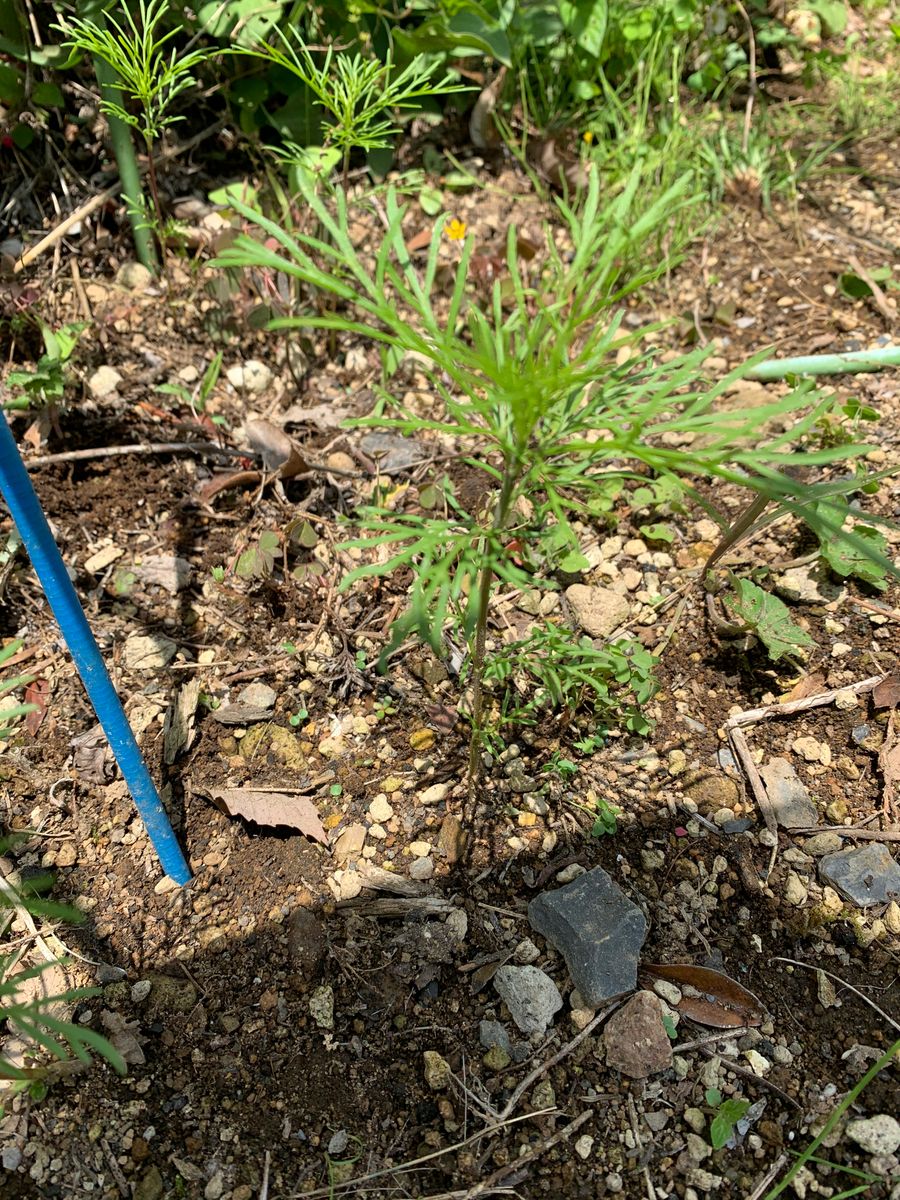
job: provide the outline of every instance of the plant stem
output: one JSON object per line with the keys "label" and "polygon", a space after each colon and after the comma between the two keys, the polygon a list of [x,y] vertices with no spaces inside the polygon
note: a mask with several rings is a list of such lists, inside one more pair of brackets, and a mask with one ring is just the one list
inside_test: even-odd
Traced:
{"label": "plant stem", "polygon": [[472,651],[473,693],[467,786],[470,804],[474,798],[474,789],[480,774],[481,761],[480,754],[482,729],[484,692],[483,683],[487,624],[490,604],[491,587],[494,573],[494,562],[488,551],[491,536],[502,530],[505,526],[518,473],[518,459],[507,463],[489,534],[486,539],[485,561],[481,569],[477,587],[477,612]]}
{"label": "plant stem", "polygon": [[759,363],[746,372],[745,378],[766,381],[785,379],[788,374],[807,375],[825,375],[874,371],[891,366],[900,366],[900,350],[896,345],[869,350],[781,359],[775,359]]}
{"label": "plant stem", "polygon": [[158,179],[153,152],[153,140],[151,135],[145,133],[145,141],[148,165],[148,181],[156,217],[156,235],[164,271],[166,254],[164,232],[164,219],[158,185]]}
{"label": "plant stem", "polygon": [[844,1114],[855,1102],[864,1089],[881,1071],[892,1063],[900,1051],[900,1041],[896,1041],[887,1051],[866,1073],[847,1094],[841,1102],[834,1110],[819,1133],[813,1140],[798,1156],[794,1164],[775,1187],[766,1194],[763,1200],[773,1200],[783,1192],[836,1126]]}
{"label": "plant stem", "polygon": [[[121,193],[125,197],[129,220],[132,227],[136,255],[139,262],[154,274],[158,272],[159,264],[152,236],[145,223],[145,218],[139,203],[143,194],[139,169],[129,126],[113,113],[108,113],[107,118],[111,141],[121,181]],[[112,67],[98,56],[94,56],[93,62],[102,97],[109,102],[117,102],[116,75]],[[153,158],[150,154],[151,171],[153,169]],[[102,13],[96,20],[102,21]]]}

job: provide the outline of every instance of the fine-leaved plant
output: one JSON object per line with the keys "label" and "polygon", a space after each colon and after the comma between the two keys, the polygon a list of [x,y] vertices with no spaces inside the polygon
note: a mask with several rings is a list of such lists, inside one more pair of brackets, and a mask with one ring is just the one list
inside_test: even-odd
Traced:
{"label": "fine-leaved plant", "polygon": [[[127,1070],[122,1056],[106,1038],[87,1027],[67,1020],[59,1010],[98,992],[96,988],[72,988],[54,994],[46,990],[35,996],[28,983],[41,977],[53,964],[48,962],[22,967],[22,952],[20,948],[0,953],[0,1017],[8,1030],[28,1046],[22,1063],[12,1061],[8,1055],[0,1054],[0,1084],[4,1084],[5,1098],[27,1089],[36,1100],[45,1093],[53,1071],[43,1060],[48,1059],[63,1063],[73,1058],[87,1064],[93,1054],[104,1058],[122,1075]],[[28,892],[0,874],[0,938],[18,911],[53,921],[76,922],[84,918],[78,911],[34,894],[34,885]],[[0,851],[7,849],[7,843],[0,843]],[[4,1108],[0,1102],[0,1117]]]}
{"label": "fine-leaved plant", "polygon": [[[168,0],[138,0],[136,17],[125,4],[120,19],[96,4],[84,6],[91,15],[69,17],[66,24],[55,27],[66,35],[66,45],[73,51],[91,54],[102,90],[101,108],[110,120],[111,134],[120,133],[116,151],[121,171],[129,154],[120,132],[136,129],[145,144],[148,178],[154,213],[151,221],[160,243],[164,243],[166,227],[154,159],[154,147],[165,131],[183,118],[172,110],[176,99],[196,83],[193,72],[210,56],[204,48],[182,49],[175,44],[183,28],[178,24],[163,32],[160,27],[172,11]],[[148,224],[145,201],[135,172],[129,163],[123,176],[124,192],[138,241],[139,228]]]}
{"label": "fine-leaved plant", "polygon": [[314,166],[326,173],[334,165],[341,162],[345,185],[351,152],[355,149],[370,151],[391,147],[398,130],[397,113],[420,109],[425,100],[471,90],[446,73],[440,80],[434,80],[435,64],[418,55],[402,70],[396,71],[389,52],[384,62],[328,47],[320,62],[295,32],[289,37],[276,28],[274,41],[240,49],[236,52],[279,66],[304,85],[323,114],[322,148],[300,147],[289,141],[278,152],[280,156],[309,169]]}
{"label": "fine-leaved plant", "polygon": [[[469,237],[460,250],[446,297],[436,300],[445,222],[438,219],[424,262],[417,264],[405,245],[405,208],[393,191],[385,193],[381,244],[359,246],[352,236],[347,193],[300,178],[302,197],[315,228],[286,230],[246,204],[234,206],[259,234],[241,236],[218,257],[219,266],[279,271],[330,299],[333,311],[314,310],[274,321],[272,328],[323,328],[379,343],[388,367],[409,353],[429,372],[433,406],[422,414],[383,391],[373,414],[357,423],[436,438],[443,452],[455,452],[484,477],[488,499],[467,511],[451,493],[443,510],[417,507],[412,499],[372,504],[358,514],[364,533],[354,543],[363,560],[342,582],[345,588],[361,577],[412,570],[408,609],[395,625],[393,645],[416,632],[441,653],[448,625],[465,639],[471,724],[470,782],[477,776],[485,711],[491,600],[498,589],[558,588],[557,575],[588,571],[577,526],[607,512],[611,480],[681,477],[688,495],[700,500],[694,481],[715,480],[753,490],[777,511],[797,512],[824,534],[837,534],[844,519],[828,502],[857,485],[840,480],[809,485],[785,469],[812,468],[855,453],[852,446],[833,446],[799,455],[794,444],[821,416],[822,405],[809,384],[751,410],[726,408],[719,401],[740,371],[708,387],[703,378],[703,349],[666,361],[657,350],[636,351],[637,335],[625,330],[615,305],[663,265],[658,241],[672,214],[689,203],[691,180],[685,177],[634,218],[641,177],[636,170],[621,193],[604,201],[596,171],[579,206],[557,199],[562,230],[547,230],[545,255],[526,263],[520,258],[515,227],[508,230],[505,278],[496,278],[489,294],[473,294],[468,269],[474,243]],[[591,658],[575,639],[559,632],[559,641]],[[623,362],[616,352],[630,343],[637,353]],[[597,695],[595,686],[581,681],[581,693]]]}

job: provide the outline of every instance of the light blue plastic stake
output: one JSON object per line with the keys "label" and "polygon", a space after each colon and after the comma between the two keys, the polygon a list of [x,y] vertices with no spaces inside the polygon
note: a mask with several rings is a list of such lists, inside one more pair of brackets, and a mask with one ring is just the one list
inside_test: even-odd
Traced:
{"label": "light blue plastic stake", "polygon": [[91,702],[165,872],[180,886],[189,882],[191,874],[105,665],[6,420],[4,415],[0,419],[0,487],[27,550],[36,573],[87,691]]}

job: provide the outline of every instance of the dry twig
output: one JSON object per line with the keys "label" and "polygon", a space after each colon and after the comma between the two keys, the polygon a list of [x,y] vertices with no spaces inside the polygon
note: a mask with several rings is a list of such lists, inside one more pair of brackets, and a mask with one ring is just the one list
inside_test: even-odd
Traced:
{"label": "dry twig", "polygon": [[844,988],[848,990],[869,1006],[886,1022],[900,1033],[900,1023],[894,1020],[870,999],[866,995],[838,976],[826,970],[817,964],[812,964],[779,956],[775,956],[771,961],[776,962],[782,962],[808,970],[819,972],[838,983]]}

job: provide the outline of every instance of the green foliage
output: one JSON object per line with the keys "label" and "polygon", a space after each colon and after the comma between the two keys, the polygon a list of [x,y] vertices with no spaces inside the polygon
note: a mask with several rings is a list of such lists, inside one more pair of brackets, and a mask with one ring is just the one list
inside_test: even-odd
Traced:
{"label": "green foliage", "polygon": [[894,277],[892,267],[888,265],[880,268],[874,268],[868,271],[866,279],[851,271],[843,272],[838,279],[838,284],[842,294],[851,299],[858,299],[870,297],[873,293],[870,281],[880,286],[885,290],[900,290],[900,285]]}
{"label": "green foliage", "polygon": [[[52,963],[18,969],[20,953],[0,954],[0,1016],[10,1029],[19,1033],[34,1045],[34,1058],[44,1055],[61,1062],[73,1057],[87,1064],[93,1053],[104,1058],[121,1074],[126,1074],[125,1062],[117,1050],[103,1037],[87,1027],[70,1022],[57,1015],[56,1008],[99,993],[99,988],[72,988],[57,994],[25,999],[19,994],[22,985],[41,976]],[[14,887],[8,879],[0,879],[0,932],[9,924],[14,908],[23,909],[32,915],[75,923],[83,919],[77,910],[35,897],[33,893]],[[14,1091],[29,1090],[34,1100],[43,1097],[53,1069],[39,1065],[18,1066],[0,1057],[0,1079],[12,1081]]]}
{"label": "green foliage", "polygon": [[[214,356],[204,372],[196,387],[192,390],[182,384],[162,384],[157,386],[156,391],[162,394],[173,395],[192,410],[195,414],[204,413],[206,409],[207,401],[215,388],[219,378],[223,360],[223,354],[220,350]],[[212,417],[213,422],[221,423],[221,418]]]}
{"label": "green foliage", "polygon": [[[762,1200],[774,1200],[785,1192],[800,1172],[808,1169],[807,1164],[811,1162],[818,1163],[824,1161],[816,1157],[816,1151],[824,1144],[831,1144],[829,1139],[847,1111],[852,1109],[867,1086],[885,1069],[895,1065],[900,1054],[900,1040],[893,1043],[886,1051],[864,1074],[836,1106],[815,1137],[796,1157],[795,1161],[778,1182],[766,1192]],[[840,1167],[843,1171],[853,1177],[866,1179],[866,1184],[840,1195],[848,1196],[862,1193],[870,1182],[880,1182],[850,1168]],[[825,1165],[833,1166],[826,1161]]]}
{"label": "green foliage", "polygon": [[288,0],[266,0],[265,4],[257,0],[209,0],[197,8],[197,23],[208,37],[225,40],[244,48],[256,46],[263,42],[273,31],[277,31],[285,10],[288,6]]}
{"label": "green foliage", "polygon": [[738,578],[732,575],[731,581],[734,592],[724,597],[724,603],[727,610],[746,630],[755,634],[763,644],[770,658],[776,662],[786,655],[796,655],[813,645],[813,639],[793,621],[789,609],[779,598],[767,592],[748,579]]}
{"label": "green foliage", "polygon": [[[117,20],[110,12],[103,13],[104,23],[77,17],[69,17],[68,24],[55,27],[66,36],[66,45],[74,52],[85,52],[105,62],[117,74],[113,87],[122,94],[123,105],[103,100],[102,109],[139,131],[147,145],[151,146],[162,134],[164,130],[183,118],[172,111],[174,100],[196,82],[192,72],[208,58],[208,51],[201,49],[181,53],[171,42],[182,32],[180,24],[163,33],[160,28],[170,10],[169,0],[137,0],[137,21],[128,6],[122,6],[122,21]],[[139,111],[133,112],[123,101],[132,101]]]}
{"label": "green foliage", "polygon": [[564,782],[573,779],[578,773],[578,765],[572,761],[562,756],[558,750],[553,752],[549,761],[543,766],[542,770],[546,773],[551,774],[556,774]]}
{"label": "green foliage", "polygon": [[39,322],[44,343],[45,351],[32,371],[11,371],[6,378],[6,385],[21,392],[3,404],[5,409],[18,410],[56,403],[63,399],[66,379],[65,368],[75,349],[81,334],[88,325],[83,322],[69,323],[54,331],[43,322]]}
{"label": "green foliage", "polygon": [[[842,578],[854,577],[880,590],[886,589],[888,545],[883,535],[874,527],[856,523],[852,530],[853,538],[828,536],[820,537],[820,554],[831,570]],[[849,518],[851,508],[845,497],[838,497],[831,501],[832,509]]]}
{"label": "green foliage", "polygon": [[489,684],[500,684],[506,691],[501,722],[516,725],[533,724],[541,713],[556,709],[571,713],[584,709],[592,713],[604,730],[614,724],[637,734],[647,734],[652,726],[642,712],[656,691],[654,675],[656,660],[639,642],[626,639],[598,645],[589,637],[576,638],[568,629],[546,622],[533,629],[527,637],[492,651],[485,663],[484,679]]}
{"label": "green foliage", "polygon": [[[304,85],[325,115],[324,146],[335,150],[337,162],[342,158],[346,166],[351,149],[375,150],[390,147],[398,131],[396,112],[419,109],[425,100],[468,90],[448,75],[434,82],[435,65],[418,57],[396,74],[390,53],[383,63],[376,59],[334,51],[330,45],[320,63],[296,34],[292,39],[280,34],[272,44],[262,43],[243,49],[241,53],[280,67]],[[307,160],[301,147],[289,143],[282,155],[302,163]]]}
{"label": "green foliage", "polygon": [[719,1150],[726,1146],[738,1123],[751,1106],[748,1100],[723,1099],[718,1089],[710,1088],[705,1093],[706,1102],[716,1111],[710,1125],[710,1141],[714,1150]]}
{"label": "green foliage", "polygon": [[606,836],[614,836],[617,831],[617,819],[622,810],[611,804],[604,797],[597,797],[595,804],[595,816],[590,835],[595,838]]}
{"label": "green foliage", "polygon": [[[80,52],[91,54],[101,90],[101,108],[107,115],[139,258],[151,271],[158,265],[148,230],[154,229],[161,246],[165,245],[168,228],[161,203],[154,159],[154,144],[166,129],[184,118],[173,111],[174,102],[196,83],[193,72],[210,57],[206,49],[182,50],[172,42],[183,31],[180,24],[163,33],[160,27],[170,13],[170,0],[137,0],[137,19],[126,5],[121,22],[95,3],[90,16],[69,18],[68,25],[53,26],[65,34],[73,61]],[[154,211],[151,219],[141,185],[130,132],[133,127],[142,135],[147,156],[147,170]],[[112,97],[119,92],[121,103]]]}
{"label": "green foliage", "polygon": [[[28,713],[36,710],[37,706],[31,702],[0,708],[0,741],[9,738],[13,732],[19,719]],[[23,688],[33,681],[33,675],[20,675],[0,682],[0,696],[4,696],[9,692]],[[14,639],[0,650],[0,669],[20,651],[24,643],[21,639]]]}
{"label": "green foliage", "polygon": [[[522,664],[539,680],[538,700],[565,706],[586,700],[609,710],[608,681],[645,688],[634,650],[589,647],[550,627],[530,636],[557,640],[545,666],[525,641],[516,649],[485,655],[490,596],[499,586],[533,589],[536,563],[549,586],[558,563],[581,552],[574,521],[606,516],[611,478],[679,479],[687,496],[693,494],[692,478],[715,478],[753,489],[828,532],[841,525],[829,508],[833,492],[851,484],[811,489],[784,472],[785,467],[853,456],[853,449],[844,445],[799,456],[791,447],[817,421],[823,406],[807,384],[761,408],[720,411],[716,402],[737,376],[728,376],[708,391],[702,384],[702,349],[663,364],[652,350],[617,365],[615,352],[638,337],[624,332],[612,307],[665,264],[661,256],[643,275],[637,266],[677,210],[689,202],[690,177],[681,180],[635,219],[632,210],[643,179],[636,170],[621,193],[602,202],[599,174],[593,171],[580,208],[556,201],[573,249],[564,259],[548,234],[545,261],[522,262],[514,227],[507,234],[506,278],[495,280],[490,296],[471,294],[468,275],[472,241],[461,249],[446,304],[433,305],[444,221],[437,221],[424,267],[418,268],[405,248],[404,206],[392,188],[384,196],[385,237],[371,252],[353,243],[346,193],[339,187],[321,195],[310,180],[301,180],[302,197],[318,227],[314,233],[286,230],[238,200],[235,209],[259,229],[258,239],[242,235],[218,257],[218,265],[231,269],[266,269],[299,281],[332,304],[272,322],[275,329],[320,328],[368,338],[383,346],[394,362],[410,351],[429,366],[437,408],[425,418],[382,392],[375,413],[357,423],[412,434],[428,432],[469,449],[468,466],[483,474],[493,499],[477,513],[467,513],[448,495],[446,512],[374,504],[360,513],[362,563],[343,580],[344,588],[361,578],[412,568],[408,610],[395,625],[391,649],[414,632],[440,653],[447,623],[460,631],[470,651],[473,725],[481,730],[483,690],[489,672],[510,678]],[[744,591],[739,602],[779,654],[771,613]],[[777,416],[788,430],[761,442],[760,429]],[[692,433],[690,448],[672,447],[672,433]],[[548,534],[556,557],[546,558]],[[641,716],[628,715],[635,730]]]}
{"label": "green foliage", "polygon": [[237,576],[244,579],[263,579],[270,578],[273,572],[276,557],[282,550],[281,540],[277,532],[269,530],[261,533],[255,544],[241,553],[236,561],[234,571]]}
{"label": "green foliage", "polygon": [[879,419],[879,413],[853,396],[844,401],[838,401],[828,410],[823,413],[810,435],[810,444],[817,444],[825,447],[851,443],[858,440],[862,423],[874,422]]}

